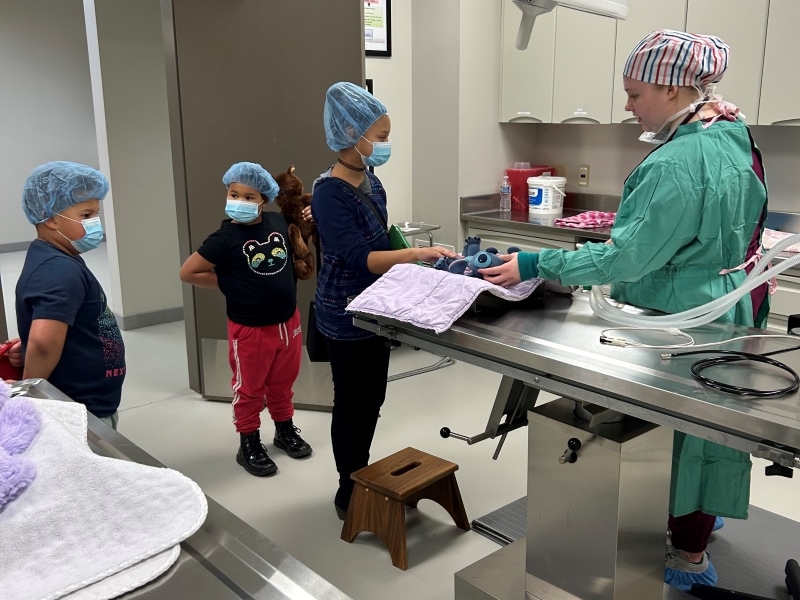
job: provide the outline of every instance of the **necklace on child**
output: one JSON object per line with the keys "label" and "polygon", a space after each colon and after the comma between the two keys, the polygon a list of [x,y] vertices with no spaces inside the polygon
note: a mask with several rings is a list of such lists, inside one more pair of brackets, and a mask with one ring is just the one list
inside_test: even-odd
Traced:
{"label": "necklace on child", "polygon": [[337,161],[338,163],[347,168],[354,171],[361,172],[365,171],[367,167],[358,167],[348,163],[344,161],[340,158],[338,158]]}

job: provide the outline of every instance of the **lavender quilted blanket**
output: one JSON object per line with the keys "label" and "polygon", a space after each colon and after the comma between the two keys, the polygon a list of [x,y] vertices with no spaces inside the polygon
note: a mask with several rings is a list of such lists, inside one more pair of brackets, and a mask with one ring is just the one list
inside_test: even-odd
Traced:
{"label": "lavender quilted blanket", "polygon": [[480,294],[486,292],[511,301],[520,301],[528,297],[543,280],[524,281],[507,289],[480,279],[419,266],[414,264],[396,265],[352,301],[348,307],[349,311],[386,317],[440,333],[449,329],[455,321],[465,313]]}

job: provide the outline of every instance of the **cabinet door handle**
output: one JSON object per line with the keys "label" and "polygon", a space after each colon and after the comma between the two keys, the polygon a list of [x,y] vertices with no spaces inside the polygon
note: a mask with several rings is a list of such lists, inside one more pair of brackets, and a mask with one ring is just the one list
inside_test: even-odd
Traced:
{"label": "cabinet door handle", "polygon": [[542,120],[532,116],[528,115],[517,115],[519,116],[512,117],[508,119],[509,122],[513,122],[518,121],[523,122],[542,123]]}
{"label": "cabinet door handle", "polygon": [[570,117],[561,121],[561,123],[566,124],[570,123],[575,124],[587,123],[590,124],[600,124],[600,121],[596,119],[588,117]]}
{"label": "cabinet door handle", "polygon": [[775,121],[770,124],[772,125],[784,125],[793,126],[800,125],[800,118],[795,118],[793,119],[788,119]]}

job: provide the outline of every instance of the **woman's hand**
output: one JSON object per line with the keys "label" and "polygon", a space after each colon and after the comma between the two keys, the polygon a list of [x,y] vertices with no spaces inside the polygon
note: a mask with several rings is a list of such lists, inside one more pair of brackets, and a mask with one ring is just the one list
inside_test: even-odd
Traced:
{"label": "woman's hand", "polygon": [[416,248],[417,254],[416,261],[433,263],[442,257],[453,258],[457,258],[458,256],[455,252],[445,248],[437,246],[427,247]]}
{"label": "woman's hand", "polygon": [[517,252],[512,254],[498,255],[504,262],[504,264],[494,267],[485,268],[478,271],[486,281],[504,287],[508,287],[521,282],[521,278],[517,258]]}
{"label": "woman's hand", "polygon": [[313,216],[311,211],[311,207],[310,205],[305,207],[302,210],[302,218],[306,221],[313,222]]}

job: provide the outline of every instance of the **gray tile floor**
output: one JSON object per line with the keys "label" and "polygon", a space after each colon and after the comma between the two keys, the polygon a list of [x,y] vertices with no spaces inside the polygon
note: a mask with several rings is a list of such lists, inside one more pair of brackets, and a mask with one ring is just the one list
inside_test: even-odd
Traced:
{"label": "gray tile floor", "polygon": [[[294,419],[316,451],[308,460],[293,460],[267,444],[281,471],[274,477],[260,480],[245,473],[234,461],[238,440],[232,426],[230,404],[203,400],[188,388],[183,322],[123,332],[127,350],[128,370],[121,409],[120,431],[160,461],[194,479],[205,492],[357,600],[387,599],[439,600],[453,597],[453,574],[498,549],[497,545],[476,533],[456,529],[442,508],[424,501],[417,512],[408,512],[409,569],[404,572],[394,568],[383,545],[371,534],[361,534],[351,545],[340,540],[341,522],[337,519],[332,505],[336,479],[329,438],[330,414],[299,410]],[[500,376],[459,362],[454,367],[390,383],[372,451],[373,458],[383,457],[410,445],[460,464],[457,476],[469,518],[479,517],[526,494],[526,431],[510,435],[497,462],[491,459],[495,444],[487,441],[473,446],[437,435],[442,425],[471,435],[484,429]],[[800,522],[800,479],[764,478],[762,461],[755,461],[751,502],[757,506]],[[14,289],[25,253],[0,254],[0,275],[11,336],[15,334]],[[432,363],[436,358],[424,352],[403,348],[392,353],[391,372],[398,372]],[[108,291],[109,267],[104,247],[86,255],[87,262]],[[264,427],[264,437],[271,440],[272,428]]]}

